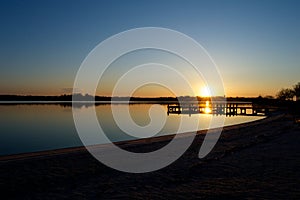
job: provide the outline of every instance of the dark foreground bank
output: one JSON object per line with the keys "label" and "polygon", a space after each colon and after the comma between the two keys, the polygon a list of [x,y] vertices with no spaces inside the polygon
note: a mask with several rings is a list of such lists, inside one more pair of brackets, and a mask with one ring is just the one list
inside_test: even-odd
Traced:
{"label": "dark foreground bank", "polygon": [[[300,127],[290,115],[282,115],[251,123],[225,128],[218,143],[210,154],[206,158],[199,160],[198,155],[199,149],[204,138],[203,134],[197,135],[192,145],[181,158],[166,168],[154,172],[142,174],[132,174],[120,172],[109,168],[100,163],[82,148],[78,148],[46,152],[38,154],[32,154],[10,157],[2,157],[0,163],[0,187],[2,199],[133,199],[154,199],[229,198],[257,198],[300,199]],[[124,148],[136,152],[145,152],[160,148],[168,142],[165,137],[154,143],[128,144]]]}

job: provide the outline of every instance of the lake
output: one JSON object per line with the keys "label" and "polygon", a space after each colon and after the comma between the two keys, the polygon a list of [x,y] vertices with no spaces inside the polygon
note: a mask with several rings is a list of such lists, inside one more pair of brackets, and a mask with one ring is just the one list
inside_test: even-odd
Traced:
{"label": "lake", "polygon": [[[0,144],[0,155],[5,155],[56,149],[70,147],[75,147],[83,145],[77,133],[74,122],[72,112],[72,107],[65,104],[27,104],[4,104],[0,105],[0,119],[1,123]],[[198,130],[207,129],[211,120],[213,115],[209,114],[177,115],[178,114],[167,115],[167,105],[155,104],[129,104],[129,110],[131,118],[135,122],[137,126],[143,127],[148,125],[152,121],[149,115],[149,111],[154,105],[156,111],[151,113],[153,118],[159,118],[164,117],[165,123],[160,131],[155,136],[171,134],[176,133],[180,123],[180,120],[184,119],[186,123],[181,132],[189,131],[189,122],[193,123],[198,119]],[[127,134],[117,126],[112,114],[112,108],[122,121],[128,120],[126,104],[99,104],[97,105],[83,105],[74,107],[74,112],[84,115],[94,109],[96,110],[96,115],[98,119],[99,123],[109,139],[114,142],[135,139],[137,138]],[[243,123],[265,118],[261,116],[229,116],[225,118],[225,126]],[[98,144],[104,142],[92,140],[88,144]]]}

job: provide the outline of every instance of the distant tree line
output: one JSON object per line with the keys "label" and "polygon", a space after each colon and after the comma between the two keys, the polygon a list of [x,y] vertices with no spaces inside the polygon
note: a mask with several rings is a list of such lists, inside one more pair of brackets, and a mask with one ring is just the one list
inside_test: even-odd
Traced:
{"label": "distant tree line", "polygon": [[284,88],[279,91],[276,96],[279,100],[293,100],[294,97],[296,97],[296,100],[299,101],[300,99],[300,82],[297,83],[297,84],[292,87],[294,88]]}
{"label": "distant tree line", "polygon": [[[176,101],[177,103],[178,99],[175,97],[120,97],[100,96],[94,96],[87,94],[83,95],[78,93],[73,95],[67,94],[69,95],[65,94],[58,96],[45,96],[25,95],[0,95],[0,101],[25,101],[23,102],[32,101],[55,102],[63,102],[80,101],[131,101]],[[188,98],[186,97],[181,97],[184,98]]]}

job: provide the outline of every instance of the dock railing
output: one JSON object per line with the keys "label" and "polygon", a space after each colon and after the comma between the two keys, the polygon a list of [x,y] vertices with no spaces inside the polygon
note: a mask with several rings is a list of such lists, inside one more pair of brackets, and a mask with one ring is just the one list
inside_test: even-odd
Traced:
{"label": "dock railing", "polygon": [[256,116],[260,115],[264,116],[268,115],[270,111],[276,109],[268,106],[266,106],[254,105],[253,103],[249,102],[232,102],[220,103],[208,102],[208,101],[204,103],[202,102],[197,103],[191,102],[192,103],[187,102],[178,104],[168,104],[167,109],[167,114],[190,114],[188,115],[197,114],[209,114],[218,115],[235,116],[239,115],[246,116]]}

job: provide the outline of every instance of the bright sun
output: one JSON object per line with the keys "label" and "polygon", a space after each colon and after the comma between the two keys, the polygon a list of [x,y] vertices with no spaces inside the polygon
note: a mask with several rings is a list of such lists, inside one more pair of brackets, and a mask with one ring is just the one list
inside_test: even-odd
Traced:
{"label": "bright sun", "polygon": [[209,87],[205,86],[201,88],[200,89],[200,96],[203,97],[210,97],[211,95]]}

